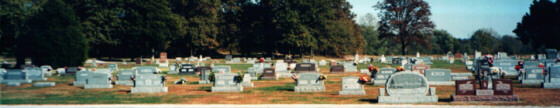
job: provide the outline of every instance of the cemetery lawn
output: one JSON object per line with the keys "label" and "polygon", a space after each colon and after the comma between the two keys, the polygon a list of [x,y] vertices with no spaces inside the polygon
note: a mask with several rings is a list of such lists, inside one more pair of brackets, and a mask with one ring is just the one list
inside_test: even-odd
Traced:
{"label": "cemetery lawn", "polygon": [[[0,85],[0,104],[377,104],[378,89],[385,86],[365,85],[366,95],[344,96],[337,95],[341,88],[341,81],[342,77],[351,76],[362,76],[363,74],[358,72],[341,74],[328,74],[329,66],[320,66],[320,72],[328,76],[327,82],[325,80],[326,91],[322,92],[304,93],[294,92],[294,80],[287,78],[281,78],[278,80],[266,80],[252,81],[256,87],[243,87],[244,91],[235,93],[210,92],[211,84],[198,85],[198,76],[168,75],[167,85],[169,93],[142,94],[130,94],[131,86],[116,85],[110,89],[82,89],[84,87],[72,86],[73,77],[65,76],[58,76],[48,77],[48,81],[52,81],[56,82],[56,87],[34,87],[30,84],[24,84],[18,87],[9,87],[4,84]],[[542,105],[546,106],[553,105],[560,105],[560,89],[543,89],[540,85],[530,86],[524,86],[516,83],[514,94],[519,95],[521,99],[521,102],[505,103],[460,103],[450,102],[450,95],[455,94],[455,86],[430,86],[435,87],[439,99],[439,103],[432,103],[432,105]],[[453,73],[459,73],[470,72],[464,68],[466,66],[457,60],[453,65],[442,61],[435,61],[431,68],[444,68],[451,69]],[[216,66],[221,65],[230,65],[233,72],[240,72],[245,71],[251,64],[215,64]],[[188,79],[188,83],[183,85],[172,84],[173,81],[177,81],[184,77]],[[133,65],[122,66],[119,62],[119,69],[130,69]],[[368,64],[359,64],[357,70],[366,68]],[[387,64],[375,63],[373,64],[378,67],[385,67]],[[162,73],[166,73],[167,69],[161,67]],[[107,66],[105,64],[98,66]]]}

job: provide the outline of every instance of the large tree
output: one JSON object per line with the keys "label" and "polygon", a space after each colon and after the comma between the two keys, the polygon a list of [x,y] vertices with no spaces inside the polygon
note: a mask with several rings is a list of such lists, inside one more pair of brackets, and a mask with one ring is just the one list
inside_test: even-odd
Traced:
{"label": "large tree", "polygon": [[87,58],[88,44],[86,38],[82,32],[82,28],[75,11],[71,7],[61,0],[49,0],[43,7],[41,11],[37,13],[29,20],[28,24],[30,25],[29,34],[18,39],[30,43],[21,43],[29,45],[28,49],[23,49],[30,53],[30,56],[34,65],[50,65],[55,68],[65,66],[81,66]]}
{"label": "large tree", "polygon": [[380,2],[376,5],[374,7],[380,10],[379,18],[380,18],[378,31],[380,32],[380,38],[388,38],[401,45],[401,52],[404,56],[407,52],[407,47],[416,44],[424,46],[428,46],[428,45],[434,26],[432,22],[429,17],[431,16],[430,7],[426,1],[420,0],[385,0]]}
{"label": "large tree", "polygon": [[175,48],[172,54],[183,55],[197,55],[201,54],[206,51],[217,48],[219,44],[216,40],[219,32],[218,29],[218,25],[220,22],[218,15],[223,8],[220,7],[221,3],[220,0],[171,0],[171,10],[176,14],[180,15],[181,18],[186,20],[182,23],[183,29],[186,33],[178,37],[172,44]]}
{"label": "large tree", "polygon": [[480,29],[476,31],[475,31],[470,40],[472,46],[474,50],[477,50],[483,53],[494,54],[492,53],[497,53],[500,45],[499,39],[496,37],[500,37],[499,36],[494,30],[490,29]]}
{"label": "large tree", "polygon": [[513,31],[519,38],[524,44],[530,44],[536,50],[540,48],[551,48],[560,49],[560,0],[558,0],[554,3],[549,0],[534,0],[532,5],[530,7],[530,12],[523,17],[521,22],[517,24],[517,28]]}

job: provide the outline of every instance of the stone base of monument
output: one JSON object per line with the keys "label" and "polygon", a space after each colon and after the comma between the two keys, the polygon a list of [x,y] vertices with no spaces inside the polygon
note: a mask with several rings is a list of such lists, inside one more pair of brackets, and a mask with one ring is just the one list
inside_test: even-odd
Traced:
{"label": "stone base of monument", "polygon": [[291,73],[286,71],[287,72],[276,72],[277,76],[278,77],[285,78],[289,78],[293,75]]}
{"label": "stone base of monument", "polygon": [[198,82],[200,83],[198,84],[210,84],[212,83],[208,80],[203,80]]}
{"label": "stone base of monument", "polygon": [[455,85],[455,82],[453,81],[430,81],[429,80],[428,85]]}
{"label": "stone base of monument", "polygon": [[5,79],[1,81],[4,83],[11,83],[9,82],[18,83],[32,83],[32,80],[31,79],[23,80],[24,79],[20,80],[11,80]]}
{"label": "stone base of monument", "polygon": [[94,84],[86,84],[84,87],[84,89],[91,89],[106,88],[113,88],[113,85],[108,85]]}
{"label": "stone base of monument", "polygon": [[451,97],[452,101],[457,102],[466,102],[470,101],[481,102],[487,101],[498,102],[502,101],[504,102],[509,101],[507,102],[515,101],[519,101],[519,97],[516,95],[480,95],[451,95]]}
{"label": "stone base of monument", "polygon": [[167,72],[167,74],[178,74],[180,72],[176,71],[171,71]]}
{"label": "stone base of monument", "polygon": [[240,86],[235,86],[219,87],[213,87],[211,88],[211,92],[242,92],[243,90],[243,86],[239,85]]}
{"label": "stone base of monument", "polygon": [[31,79],[33,81],[47,81],[47,78],[28,78]]}
{"label": "stone base of monument", "polygon": [[133,85],[133,81],[115,81],[115,85],[123,85],[132,86]]}
{"label": "stone base of monument", "polygon": [[521,80],[522,84],[525,85],[534,85],[539,84],[539,85],[543,83],[543,80]]}
{"label": "stone base of monument", "polygon": [[168,92],[168,87],[134,87],[131,89],[131,93],[164,93]]}
{"label": "stone base of monument", "polygon": [[262,77],[262,75],[260,79],[269,80],[277,80],[279,78],[277,77]]}
{"label": "stone base of monument", "polygon": [[456,77],[452,77],[452,80],[467,80],[469,78],[465,76],[458,76]]}
{"label": "stone base of monument", "polygon": [[338,95],[366,95],[365,90],[345,90],[347,91],[344,90],[342,91],[337,92],[340,94]]}
{"label": "stone base of monument", "polygon": [[345,72],[358,72],[358,70],[356,69],[352,69],[348,68],[348,70],[347,68]]}
{"label": "stone base of monument", "polygon": [[243,83],[242,81],[241,85],[245,87],[254,87],[254,84],[252,83]]}
{"label": "stone base of monument", "polygon": [[376,80],[372,79],[371,81],[373,81],[373,85],[385,85],[386,84],[386,80]]}
{"label": "stone base of monument", "polygon": [[20,86],[21,83],[19,82],[7,82],[6,85],[9,86]]}
{"label": "stone base of monument", "polygon": [[434,87],[430,87],[429,90],[429,94],[428,96],[422,95],[402,95],[386,96],[385,93],[385,89],[383,88],[379,88],[379,92],[380,94],[378,97],[378,103],[387,103],[391,104],[400,103],[437,103],[438,99],[438,97],[435,93],[435,89]]}
{"label": "stone base of monument", "polygon": [[81,86],[86,85],[86,82],[84,81],[74,81],[73,84],[75,86]]}
{"label": "stone base of monument", "polygon": [[560,88],[560,83],[543,83],[543,88]]}
{"label": "stone base of monument", "polygon": [[325,91],[325,86],[295,86],[294,91],[297,92],[316,92]]}
{"label": "stone base of monument", "polygon": [[55,82],[37,82],[39,83],[34,83],[33,86],[36,87],[51,87],[56,85]]}

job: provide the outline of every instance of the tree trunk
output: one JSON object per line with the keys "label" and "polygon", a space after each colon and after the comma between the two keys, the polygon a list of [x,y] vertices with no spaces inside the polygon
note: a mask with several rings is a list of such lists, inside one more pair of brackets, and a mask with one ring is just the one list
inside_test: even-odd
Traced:
{"label": "tree trunk", "polygon": [[405,42],[401,42],[401,46],[402,56],[405,56],[406,54],[406,46]]}
{"label": "tree trunk", "polygon": [[16,57],[16,64],[13,68],[17,69],[21,68],[22,67],[20,66],[25,64],[25,57]]}

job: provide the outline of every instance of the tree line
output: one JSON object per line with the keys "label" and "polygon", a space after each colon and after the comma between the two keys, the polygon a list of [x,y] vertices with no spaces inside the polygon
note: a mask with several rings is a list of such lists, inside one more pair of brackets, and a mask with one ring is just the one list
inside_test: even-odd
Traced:
{"label": "tree line", "polygon": [[[422,0],[386,0],[373,5],[372,9],[380,10],[379,20],[370,14],[361,19],[359,25],[355,20],[355,14],[349,10],[353,7],[345,0],[1,0],[0,5],[0,56],[17,58],[18,64],[23,64],[26,58],[30,58],[36,66],[47,64],[54,67],[69,66],[80,66],[87,57],[114,57],[123,58],[150,57],[160,52],[167,52],[169,57],[178,57],[205,55],[237,54],[243,56],[271,56],[275,54],[283,54],[306,55],[310,54],[339,57],[351,54],[413,54],[417,52],[425,54],[442,54],[448,52],[473,52],[477,50],[486,53],[494,53],[501,51],[516,54],[532,53],[543,47],[559,47],[546,40],[544,45],[534,36],[550,35],[535,33],[533,20],[541,20],[540,10],[532,8],[542,7],[544,0],[536,1],[531,6],[531,14],[527,14],[514,32],[520,37],[499,35],[490,29],[481,29],[474,32],[471,38],[467,39],[454,38],[444,30],[434,30],[434,26],[430,20],[430,6]],[[557,32],[559,19],[549,18],[555,25],[550,32]],[[556,11],[550,12],[558,16],[558,4],[550,2]],[[556,35],[551,35],[551,39],[558,39]]]}

